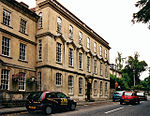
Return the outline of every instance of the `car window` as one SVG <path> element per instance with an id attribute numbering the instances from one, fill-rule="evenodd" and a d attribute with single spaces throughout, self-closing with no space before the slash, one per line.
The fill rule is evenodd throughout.
<path id="1" fill-rule="evenodd" d="M 65 94 L 61 93 L 57 93 L 57 97 L 60 98 L 67 98 L 67 96 Z"/>
<path id="2" fill-rule="evenodd" d="M 55 93 L 48 93 L 47 96 L 47 98 L 56 98 L 56 97 Z"/>
<path id="3" fill-rule="evenodd" d="M 144 96 L 144 93 L 137 93 L 137 95 Z"/>
<path id="4" fill-rule="evenodd" d="M 42 95 L 43 97 L 43 92 L 33 92 L 35 93 L 31 93 L 28 97 L 27 99 L 36 99 L 36 100 L 41 98 Z"/>
<path id="5" fill-rule="evenodd" d="M 124 95 L 127 96 L 132 96 L 132 93 L 128 92 L 125 92 Z"/>

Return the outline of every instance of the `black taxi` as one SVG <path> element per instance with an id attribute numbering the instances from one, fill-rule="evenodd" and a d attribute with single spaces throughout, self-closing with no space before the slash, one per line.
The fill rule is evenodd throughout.
<path id="1" fill-rule="evenodd" d="M 28 112 L 32 112 L 37 110 L 41 110 L 45 112 L 46 114 L 50 114 L 54 111 L 60 109 L 64 109 L 75 110 L 76 106 L 76 101 L 69 99 L 71 98 L 67 96 L 63 93 L 61 92 L 57 92 L 41 91 L 39 92 L 34 92 L 30 94 L 27 98 L 26 107 L 28 111 Z"/>

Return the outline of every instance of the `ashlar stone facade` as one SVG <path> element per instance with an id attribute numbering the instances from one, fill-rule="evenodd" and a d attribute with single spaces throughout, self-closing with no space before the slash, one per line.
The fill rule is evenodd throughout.
<path id="1" fill-rule="evenodd" d="M 92 99 L 95 100 L 108 99 L 110 96 L 110 89 L 109 66 L 109 49 L 110 51 L 109 43 L 102 38 L 89 27 L 68 10 L 57 1 L 55 0 L 36 0 L 36 9 L 28 9 L 27 5 L 23 3 L 19 3 L 14 0 L 0 0 L 0 16 L 1 14 L 0 23 L 0 64 L 0 72 L 1 77 L 0 79 L 1 89 L 5 89 L 9 91 L 24 91 L 24 92 L 44 90 L 55 91 L 61 91 L 68 95 L 72 98 L 78 100 L 88 100 Z M 17 78 L 17 84 L 12 84 L 15 82 L 15 78 Z"/>

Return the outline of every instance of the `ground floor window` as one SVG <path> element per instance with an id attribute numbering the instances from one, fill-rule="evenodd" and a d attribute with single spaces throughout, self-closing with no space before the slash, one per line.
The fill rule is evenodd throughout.
<path id="1" fill-rule="evenodd" d="M 68 79 L 68 92 L 69 94 L 73 94 L 73 76 L 69 76 Z"/>
<path id="2" fill-rule="evenodd" d="M 108 86 L 107 88 L 108 85 L 106 81 L 105 86 L 105 95 L 109 94 L 108 93 Z"/>
<path id="3" fill-rule="evenodd" d="M 94 95 L 97 95 L 97 81 L 95 79 L 94 84 Z"/>
<path id="4" fill-rule="evenodd" d="M 81 78 L 79 78 L 79 94 L 82 95 L 83 93 L 83 79 Z"/>
<path id="5" fill-rule="evenodd" d="M 3 69 L 2 68 L 1 77 L 1 89 L 6 90 L 10 89 L 9 88 L 9 77 L 10 79 L 9 72 L 11 71 Z"/>
<path id="6" fill-rule="evenodd" d="M 19 91 L 25 91 L 26 79 L 26 74 L 22 72 L 20 72 L 19 75 Z"/>
<path id="7" fill-rule="evenodd" d="M 38 72 L 38 85 L 40 91 L 41 89 L 41 72 Z"/>
<path id="8" fill-rule="evenodd" d="M 100 93 L 102 96 L 103 91 L 102 80 L 100 83 Z"/>
<path id="9" fill-rule="evenodd" d="M 60 73 L 56 73 L 56 86 L 61 86 L 62 84 L 62 74 Z"/>

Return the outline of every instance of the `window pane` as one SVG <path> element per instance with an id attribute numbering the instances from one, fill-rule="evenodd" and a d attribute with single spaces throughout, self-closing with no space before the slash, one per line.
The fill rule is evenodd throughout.
<path id="1" fill-rule="evenodd" d="M 9 72 L 11 71 L 3 69 L 2 68 L 1 77 L 1 89 L 4 90 L 8 90 L 9 88 L 9 80 L 10 76 L 9 78 Z"/>
<path id="2" fill-rule="evenodd" d="M 8 56 L 9 56 L 10 48 L 10 39 L 5 37 L 3 37 L 2 40 L 2 54 Z"/>
<path id="3" fill-rule="evenodd" d="M 62 74 L 58 73 L 56 73 L 56 86 L 61 86 L 62 84 Z"/>
<path id="4" fill-rule="evenodd" d="M 56 55 L 56 60 L 57 62 L 61 62 L 61 58 L 62 52 L 61 44 L 57 42 Z"/>
<path id="5" fill-rule="evenodd" d="M 26 45 L 25 45 L 21 43 L 20 44 L 20 60 L 26 60 Z"/>
<path id="6" fill-rule="evenodd" d="M 10 26 L 11 14 L 10 12 L 4 9 L 3 12 L 3 24 L 8 25 L 6 26 Z"/>
<path id="7" fill-rule="evenodd" d="M 24 91 L 25 89 L 26 81 L 25 77 L 26 79 L 25 74 L 26 73 L 20 72 L 19 75 L 19 89 L 20 91 Z"/>
<path id="8" fill-rule="evenodd" d="M 20 25 L 20 32 L 25 34 L 26 32 L 26 27 L 27 21 L 26 21 L 22 19 L 21 18 Z"/>

